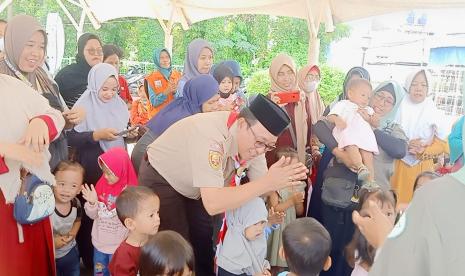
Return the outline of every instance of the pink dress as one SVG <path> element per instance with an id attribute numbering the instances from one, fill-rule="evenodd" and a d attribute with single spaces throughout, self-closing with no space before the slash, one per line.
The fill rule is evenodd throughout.
<path id="1" fill-rule="evenodd" d="M 361 115 L 356 111 L 360 108 L 358 105 L 348 100 L 340 100 L 331 110 L 329 115 L 336 115 L 342 118 L 346 122 L 347 126 L 343 131 L 335 127 L 333 130 L 333 135 L 338 143 L 338 147 L 342 149 L 347 146 L 354 145 L 361 149 L 377 154 L 378 152 L 378 148 L 376 138 L 371 127 L 367 121 L 365 121 Z M 371 107 L 365 107 L 366 110 L 371 116 L 374 112 Z"/>

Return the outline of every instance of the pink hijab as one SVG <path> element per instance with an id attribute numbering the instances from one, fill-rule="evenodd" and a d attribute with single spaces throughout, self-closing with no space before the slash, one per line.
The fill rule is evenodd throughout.
<path id="1" fill-rule="evenodd" d="M 299 87 L 304 93 L 309 102 L 310 116 L 312 125 L 316 123 L 322 116 L 324 112 L 325 108 L 324 104 L 318 91 L 319 90 L 311 91 L 307 91 L 305 80 L 306 76 L 313 70 L 317 71 L 317 72 L 321 80 L 321 71 L 317 65 L 307 65 L 299 70 L 298 75 L 298 83 Z"/>
<path id="2" fill-rule="evenodd" d="M 118 182 L 113 184 L 109 184 L 106 178 L 102 175 L 96 185 L 96 190 L 98 198 L 98 201 L 103 202 L 107 207 L 109 211 L 115 208 L 115 202 L 120 193 L 128 186 L 138 186 L 137 176 L 136 174 L 129 156 L 125 149 L 116 147 L 110 149 L 101 155 L 99 157 L 99 161 L 107 166 L 118 178 Z"/>

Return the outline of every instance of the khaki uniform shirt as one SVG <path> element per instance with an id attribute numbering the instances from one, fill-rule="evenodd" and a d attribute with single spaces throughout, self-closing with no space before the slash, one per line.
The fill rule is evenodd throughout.
<path id="1" fill-rule="evenodd" d="M 369 275 L 374 276 L 449 276 L 465 275 L 465 185 L 452 176 L 447 176 L 434 180 L 417 190 L 411 204 L 403 216 L 401 217 L 378 254 Z"/>
<path id="2" fill-rule="evenodd" d="M 174 124 L 169 128 L 149 146 L 147 151 L 150 164 L 160 173 L 175 190 L 184 196 L 193 199 L 200 199 L 200 187 L 223 187 L 228 185 L 235 174 L 234 158 L 238 153 L 236 134 L 236 123 L 228 129 L 227 124 L 230 112 L 210 112 L 208 113 L 200 113 L 186 118 Z M 265 155 L 261 155 L 248 162 L 248 177 L 252 181 L 266 174 L 267 170 Z"/>

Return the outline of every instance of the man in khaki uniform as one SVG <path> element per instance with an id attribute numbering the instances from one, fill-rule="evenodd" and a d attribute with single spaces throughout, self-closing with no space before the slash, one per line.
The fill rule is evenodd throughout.
<path id="1" fill-rule="evenodd" d="M 238 207 L 254 198 L 285 187 L 298 184 L 298 180 L 306 178 L 307 170 L 303 164 L 290 165 L 290 159 L 281 159 L 267 171 L 265 156 L 265 152 L 274 149 L 277 137 L 289 125 L 289 118 L 283 110 L 269 99 L 259 94 L 251 103 L 249 107 L 242 110 L 239 115 L 227 112 L 200 113 L 182 120 L 173 125 L 148 147 L 148 160 L 142 162 L 139 174 L 139 183 L 153 189 L 160 198 L 160 230 L 175 230 L 192 242 L 196 261 L 196 275 L 213 275 L 212 215 L 219 214 Z M 251 182 L 240 185 L 240 178 L 246 174 Z"/>

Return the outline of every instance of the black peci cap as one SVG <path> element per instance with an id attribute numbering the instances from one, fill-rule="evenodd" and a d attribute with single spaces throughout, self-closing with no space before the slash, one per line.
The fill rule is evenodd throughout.
<path id="1" fill-rule="evenodd" d="M 260 94 L 258 94 L 249 105 L 249 109 L 252 113 L 257 119 L 271 134 L 275 136 L 279 136 L 288 126 L 290 122 L 290 118 L 285 111 L 270 99 Z"/>

